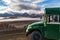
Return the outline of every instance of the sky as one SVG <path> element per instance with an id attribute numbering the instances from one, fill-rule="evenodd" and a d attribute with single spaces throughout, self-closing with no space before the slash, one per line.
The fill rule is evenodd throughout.
<path id="1" fill-rule="evenodd" d="M 58 7 L 60 7 L 60 0 L 0 0 L 0 13 L 11 12 L 13 11 L 18 12 L 25 13 L 23 12 L 32 13 L 42 13 L 40 12 L 44 13 L 43 9 L 44 11 L 44 7 L 45 8 Z"/>

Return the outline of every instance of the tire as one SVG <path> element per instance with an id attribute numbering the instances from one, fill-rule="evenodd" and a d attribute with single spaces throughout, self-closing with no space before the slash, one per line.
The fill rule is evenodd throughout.
<path id="1" fill-rule="evenodd" d="M 42 36 L 40 32 L 38 31 L 33 31 L 31 34 L 31 40 L 42 40 Z"/>

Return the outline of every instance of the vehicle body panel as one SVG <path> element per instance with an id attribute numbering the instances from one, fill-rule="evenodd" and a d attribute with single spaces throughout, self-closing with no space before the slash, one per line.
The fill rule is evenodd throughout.
<path id="1" fill-rule="evenodd" d="M 43 22 L 41 23 L 33 23 L 27 26 L 27 30 L 29 30 L 25 32 L 30 32 L 30 30 L 32 30 L 37 29 L 41 31 L 43 36 L 44 37 L 49 39 L 60 40 L 60 8 L 47 8 L 45 9 L 46 11 Z M 59 15 L 59 21 L 57 22 L 48 23 L 46 17 L 47 19 L 47 15 L 50 15 L 48 16 L 53 15 Z M 41 22 L 41 21 L 40 20 L 40 22 Z M 42 26 L 42 24 L 43 24 L 43 25 Z M 30 27 L 30 28 L 29 29 L 29 27 Z"/>
<path id="2" fill-rule="evenodd" d="M 45 33 L 46 38 L 53 39 L 54 39 L 58 40 L 59 38 L 59 24 L 47 24 L 46 29 L 46 35 Z"/>

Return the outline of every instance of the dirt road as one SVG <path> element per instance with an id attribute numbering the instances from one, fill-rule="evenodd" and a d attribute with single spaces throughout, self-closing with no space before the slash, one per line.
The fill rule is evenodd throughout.
<path id="1" fill-rule="evenodd" d="M 23 29 L 24 27 L 25 26 L 29 24 L 33 23 L 33 21 L 26 21 L 28 22 L 24 21 L 24 23 L 22 20 L 21 22 L 17 22 L 7 23 L 8 25 L 9 23 L 8 28 L 13 27 L 15 29 L 16 28 L 21 30 L 19 30 L 7 31 L 6 33 L 5 29 L 3 32 L 0 31 L 0 40 L 31 40 L 29 35 L 27 38 L 25 35 L 25 30 Z M 0 29 L 4 29 L 6 28 L 7 30 L 7 26 L 6 23 L 4 23 L 0 25 Z M 10 25 L 12 26 L 9 26 Z M 11 30 L 11 29 L 10 28 L 10 30 Z M 45 39 L 44 38 L 44 40 L 45 40 Z"/>
<path id="2" fill-rule="evenodd" d="M 18 32 L 10 33 L 12 32 L 8 33 L 4 33 L 0 35 L 0 40 L 25 40 L 29 40 L 29 36 L 28 39 L 26 38 L 28 37 L 26 37 L 24 32 Z"/>
<path id="3" fill-rule="evenodd" d="M 1 32 L 0 35 L 0 40 L 31 40 L 30 34 L 27 38 L 24 31 L 18 30 L 16 31 L 12 31 L 8 32 L 10 31 L 6 32 Z M 49 40 L 47 39 L 42 39 L 45 40 Z"/>
<path id="4" fill-rule="evenodd" d="M 24 28 L 23 30 L 24 26 L 25 26 L 34 22 L 35 21 L 23 21 L 19 22 L 15 22 L 7 23 L 7 24 L 5 23 L 0 23 L 0 30 L 2 29 L 2 30 L 5 29 L 10 29 L 11 30 L 10 26 L 11 27 L 16 28 L 21 30 L 14 31 L 16 30 L 13 31 L 10 31 L 6 30 L 9 32 L 5 32 L 5 30 L 2 32 L 0 31 L 0 36 L 0 40 L 30 40 L 28 36 L 28 39 L 25 35 Z M 8 26 L 6 25 L 8 24 Z"/>

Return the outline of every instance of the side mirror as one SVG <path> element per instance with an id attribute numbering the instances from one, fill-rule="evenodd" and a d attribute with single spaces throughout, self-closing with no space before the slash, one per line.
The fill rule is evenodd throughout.
<path id="1" fill-rule="evenodd" d="M 25 27 L 24 25 L 24 30 L 26 30 L 28 25 L 26 25 Z"/>

